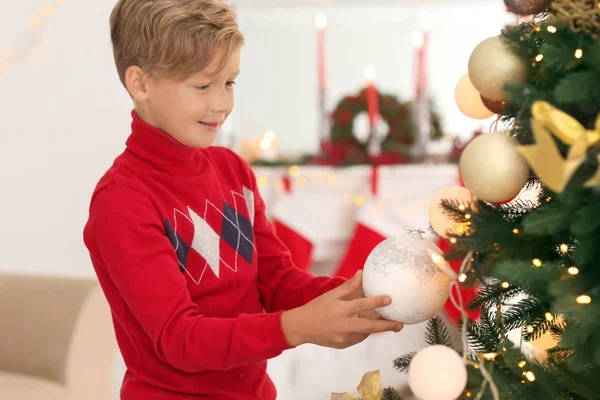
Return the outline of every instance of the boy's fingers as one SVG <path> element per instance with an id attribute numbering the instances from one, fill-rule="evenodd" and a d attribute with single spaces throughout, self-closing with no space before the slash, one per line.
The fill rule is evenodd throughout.
<path id="1" fill-rule="evenodd" d="M 385 306 L 391 304 L 391 298 L 388 296 L 376 296 L 378 297 L 364 298 L 358 299 L 348 302 L 349 305 L 348 310 L 351 314 L 358 314 L 365 313 L 371 310 Z"/>
<path id="2" fill-rule="evenodd" d="M 356 326 L 355 326 L 359 333 L 363 333 L 367 334 L 387 332 L 399 332 L 403 329 L 403 324 L 395 321 L 379 320 L 357 319 L 358 321 Z"/>
<path id="3" fill-rule="evenodd" d="M 352 278 L 336 288 L 330 291 L 329 293 L 332 297 L 337 299 L 342 298 L 351 294 L 355 292 L 359 288 L 362 283 L 362 272 L 360 269 Z"/>

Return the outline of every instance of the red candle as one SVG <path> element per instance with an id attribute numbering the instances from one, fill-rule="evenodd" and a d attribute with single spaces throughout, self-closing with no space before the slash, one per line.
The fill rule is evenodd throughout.
<path id="1" fill-rule="evenodd" d="M 327 24 L 327 19 L 325 15 L 321 14 L 316 17 L 315 23 L 317 27 L 318 68 L 319 89 L 326 89 L 326 69 L 325 62 L 326 54 L 325 39 L 325 35 Z"/>
<path id="2" fill-rule="evenodd" d="M 376 75 L 376 72 L 373 66 L 366 66 L 365 69 L 364 74 L 366 82 L 366 88 L 365 86 L 367 104 L 367 108 L 369 120 L 369 124 L 371 128 L 375 128 L 379 115 L 378 94 L 374 84 L 374 80 Z"/>
<path id="3" fill-rule="evenodd" d="M 429 40 L 429 35 L 427 31 L 421 31 L 415 34 L 414 44 L 416 48 L 416 85 L 415 92 L 416 98 L 420 98 L 423 94 L 427 86 L 427 59 L 426 61 L 428 38 Z"/>

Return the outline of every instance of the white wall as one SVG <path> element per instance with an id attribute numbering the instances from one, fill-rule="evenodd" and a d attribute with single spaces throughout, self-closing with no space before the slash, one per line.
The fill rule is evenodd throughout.
<path id="1" fill-rule="evenodd" d="M 108 19 L 114 0 L 84 2 L 68 1 L 49 18 L 37 62 L 22 61 L 0 79 L 0 206 L 3 228 L 0 233 L 0 270 L 84 276 L 93 274 L 88 255 L 82 241 L 82 230 L 86 220 L 89 198 L 98 179 L 121 149 L 128 134 L 131 104 L 116 75 L 109 42 Z M 279 134 L 283 150 L 310 151 L 316 147 L 316 74 L 314 18 L 318 12 L 325 12 L 329 19 L 328 39 L 329 105 L 333 105 L 339 97 L 360 88 L 364 64 L 371 63 L 377 68 L 379 86 L 406 99 L 412 91 L 411 31 L 418 26 L 419 11 L 431 12 L 433 19 L 431 54 L 431 86 L 433 95 L 444 113 L 447 130 L 468 135 L 479 125 L 458 114 L 452 99 L 455 81 L 465 72 L 469 52 L 483 38 L 496 33 L 509 18 L 500 0 L 467 7 L 462 3 L 420 9 L 404 7 L 253 10 L 239 7 L 240 24 L 248 40 L 244 50 L 233 124 L 239 135 L 252 136 L 270 129 Z M 4 3 L 0 17 L 0 49 L 19 47 L 27 34 L 31 14 L 46 3 L 34 0 Z"/>

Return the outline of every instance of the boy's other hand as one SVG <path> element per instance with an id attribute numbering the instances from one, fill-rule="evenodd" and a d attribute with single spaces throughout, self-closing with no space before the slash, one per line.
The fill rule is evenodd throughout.
<path id="1" fill-rule="evenodd" d="M 303 306 L 292 310 L 287 311 L 282 314 L 282 328 L 287 341 L 293 347 L 306 343 L 311 343 L 323 346 L 341 349 L 349 347 L 359 343 L 366 339 L 370 334 L 391 331 L 398 332 L 404 327 L 400 322 L 382 320 L 374 309 L 391 304 L 391 299 L 387 296 L 381 296 L 370 298 L 364 298 L 364 294 L 357 299 L 357 294 L 362 291 L 362 271 L 359 271 L 353 278 L 336 288 L 324 294 Z"/>

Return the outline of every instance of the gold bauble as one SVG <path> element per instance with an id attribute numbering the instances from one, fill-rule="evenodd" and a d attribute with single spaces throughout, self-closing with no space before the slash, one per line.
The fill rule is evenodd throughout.
<path id="1" fill-rule="evenodd" d="M 541 13 L 547 9 L 551 1 L 552 0 L 504 0 L 505 4 L 510 11 L 516 14 L 521 15 L 530 15 L 537 14 Z"/>
<path id="2" fill-rule="evenodd" d="M 503 41 L 501 37 L 496 36 L 487 39 L 482 42 L 475 48 L 470 57 L 469 61 L 468 70 L 470 78 L 473 84 L 482 96 L 492 101 L 503 101 L 508 99 L 504 91 L 505 84 L 518 84 L 526 82 L 528 78 L 528 66 L 525 60 L 521 58 L 510 49 Z"/>
<path id="3" fill-rule="evenodd" d="M 466 207 L 474 204 L 475 200 L 472 193 L 466 188 L 459 186 L 450 186 L 438 191 L 433 197 L 430 203 L 429 214 L 429 221 L 432 228 L 437 234 L 448 239 L 449 234 L 460 234 L 465 233 L 465 227 L 461 224 L 456 222 L 454 219 L 447 215 L 442 205 L 442 200 L 454 201 Z"/>
<path id="4" fill-rule="evenodd" d="M 495 113 L 493 114 L 498 114 L 503 115 L 505 111 L 505 107 L 506 101 L 493 101 L 481 96 L 481 99 L 483 104 L 489 111 Z"/>
<path id="5" fill-rule="evenodd" d="M 468 74 L 465 74 L 459 81 L 455 89 L 455 101 L 460 111 L 467 116 L 471 118 L 481 120 L 489 118 L 494 115 L 490 110 L 486 108 L 482 101 L 481 95 L 479 93 L 472 84 Z"/>
<path id="6" fill-rule="evenodd" d="M 460 173 L 466 187 L 476 196 L 480 199 L 492 203 L 504 203 L 513 199 L 518 195 L 528 180 L 530 171 L 526 160 L 518 151 L 519 142 L 505 133 L 491 133 L 477 136 L 466 146 L 461 155 L 459 163 Z"/>

